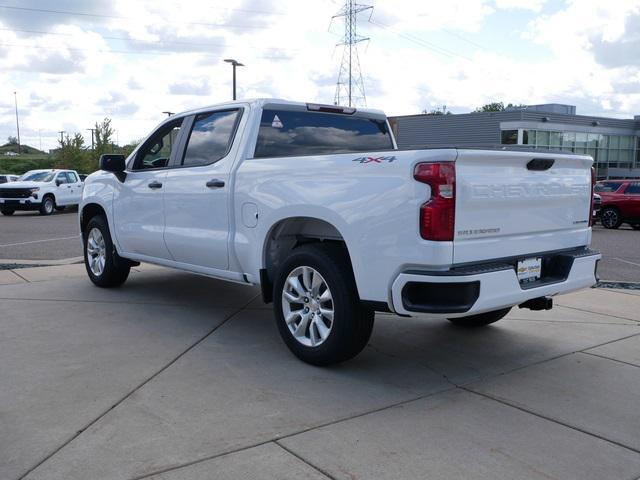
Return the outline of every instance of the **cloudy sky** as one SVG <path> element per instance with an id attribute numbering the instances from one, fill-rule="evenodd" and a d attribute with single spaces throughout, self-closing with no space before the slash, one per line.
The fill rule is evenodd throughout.
<path id="1" fill-rule="evenodd" d="M 219 0 L 199 1 L 165 0 L 0 0 L 0 143 L 15 133 L 14 94 L 17 90 L 22 142 L 47 149 L 55 147 L 59 131 L 90 133 L 85 130 L 106 116 L 112 118 L 120 144 L 141 138 L 163 118 L 162 111 L 179 111 L 224 101 L 231 97 L 231 70 L 222 59 L 234 57 L 247 65 L 238 70 L 239 98 L 274 97 L 332 104 L 341 56 L 338 44 L 344 27 L 340 19 L 330 20 L 341 8 L 341 0 Z M 527 103 L 557 102 L 577 105 L 579 113 L 627 118 L 640 113 L 640 0 L 360 0 L 374 6 L 373 12 L 362 13 L 357 32 L 371 39 L 358 45 L 368 106 L 385 110 L 390 115 L 417 113 L 443 105 L 458 114 L 492 101 Z"/>

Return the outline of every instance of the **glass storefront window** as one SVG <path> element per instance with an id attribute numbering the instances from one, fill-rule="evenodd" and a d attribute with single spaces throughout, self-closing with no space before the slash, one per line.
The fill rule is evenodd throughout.
<path id="1" fill-rule="evenodd" d="M 546 131 L 537 131 L 536 138 L 536 145 L 539 146 L 548 146 L 549 144 L 549 136 L 550 132 Z"/>
<path id="2" fill-rule="evenodd" d="M 562 146 L 565 147 L 573 148 L 575 143 L 575 133 L 571 132 L 563 132 L 562 135 Z"/>
<path id="3" fill-rule="evenodd" d="M 609 136 L 609 148 L 614 149 L 618 149 L 619 147 L 619 136 Z"/>
<path id="4" fill-rule="evenodd" d="M 631 149 L 633 148 L 632 137 L 630 136 L 620 136 L 619 148 L 624 149 Z"/>
<path id="5" fill-rule="evenodd" d="M 517 144 L 518 142 L 518 130 L 503 130 L 501 133 L 501 143 L 504 144 Z"/>
<path id="6" fill-rule="evenodd" d="M 561 132 L 550 132 L 550 136 L 549 145 L 553 147 L 560 147 L 561 143 Z"/>

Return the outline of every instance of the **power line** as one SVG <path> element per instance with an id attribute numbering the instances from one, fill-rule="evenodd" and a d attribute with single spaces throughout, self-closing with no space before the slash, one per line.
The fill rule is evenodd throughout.
<path id="1" fill-rule="evenodd" d="M 106 36 L 96 32 L 91 32 L 96 34 L 107 40 L 129 41 L 133 43 L 139 43 L 149 45 L 175 45 L 194 46 L 218 48 L 230 48 L 234 46 L 229 44 L 204 43 L 196 42 L 166 41 L 165 40 L 152 42 L 124 37 Z M 5 31 L 21 33 L 29 33 L 43 35 L 51 35 L 73 37 L 77 34 L 69 33 L 33 30 L 29 30 L 5 28 L 0 28 L 0 31 Z M 264 50 L 300 51 L 300 49 L 270 47 Z M 247 44 L 243 44 L 244 47 L 251 46 Z"/>
<path id="2" fill-rule="evenodd" d="M 337 81 L 334 103 L 339 106 L 345 96 L 349 107 L 359 104 L 366 106 L 366 97 L 357 48 L 357 44 L 370 39 L 357 34 L 357 15 L 362 12 L 368 10 L 373 10 L 373 6 L 369 5 L 358 4 L 353 0 L 345 0 L 345 4 L 338 13 L 331 18 L 344 17 L 345 30 L 342 42 L 338 43 L 337 46 L 343 46 L 343 53 Z"/>
<path id="3" fill-rule="evenodd" d="M 66 51 L 88 52 L 109 53 L 131 55 L 159 55 L 163 56 L 180 54 L 190 54 L 213 58 L 221 58 L 221 56 L 212 54 L 208 54 L 200 52 L 166 52 L 150 50 L 148 51 L 130 51 L 107 49 L 87 49 L 71 47 L 65 47 Z M 16 47 L 31 48 L 35 49 L 60 51 L 60 47 L 51 47 L 32 45 L 5 43 L 0 43 L 0 46 Z M 256 58 L 279 60 L 290 59 L 290 56 L 272 56 L 267 55 L 255 57 Z"/>
<path id="4" fill-rule="evenodd" d="M 138 20 L 137 18 L 117 15 L 102 14 L 62 10 L 42 9 L 37 8 L 19 7 L 14 6 L 0 5 L 0 8 L 12 10 L 52 14 L 71 15 L 76 16 L 100 18 Z M 229 24 L 215 24 L 203 22 L 182 22 L 183 24 L 216 27 L 242 28 L 251 29 L 266 29 L 272 26 L 245 25 Z"/>

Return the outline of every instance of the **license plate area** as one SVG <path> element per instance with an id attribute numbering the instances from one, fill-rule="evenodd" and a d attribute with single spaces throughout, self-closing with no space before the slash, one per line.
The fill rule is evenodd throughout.
<path id="1" fill-rule="evenodd" d="M 536 257 L 534 258 L 529 258 L 520 260 L 517 262 L 516 269 L 517 277 L 520 284 L 528 284 L 539 280 L 542 274 L 542 257 Z"/>

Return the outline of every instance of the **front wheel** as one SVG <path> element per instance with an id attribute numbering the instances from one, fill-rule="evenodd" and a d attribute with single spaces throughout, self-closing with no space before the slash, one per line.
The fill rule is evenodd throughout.
<path id="1" fill-rule="evenodd" d="M 279 270 L 274 286 L 274 310 L 276 322 L 281 336 L 288 347 L 298 358 L 307 363 L 320 366 L 335 364 L 353 358 L 364 348 L 371 335 L 374 322 L 374 312 L 362 306 L 358 294 L 348 255 L 342 247 L 330 245 L 305 245 L 295 249 Z"/>
<path id="2" fill-rule="evenodd" d="M 41 215 L 51 215 L 53 212 L 55 208 L 55 203 L 54 198 L 50 195 L 48 195 L 43 198 L 39 211 Z"/>
<path id="3" fill-rule="evenodd" d="M 608 207 L 603 209 L 600 216 L 600 219 L 602 226 L 608 229 L 615 229 L 619 228 L 622 223 L 622 220 L 618 211 L 616 208 Z"/>
<path id="4" fill-rule="evenodd" d="M 85 265 L 89 278 L 95 285 L 106 288 L 119 286 L 125 282 L 130 272 L 130 264 L 124 259 L 118 255 L 112 242 L 106 218 L 102 215 L 95 216 L 89 221 L 83 236 Z"/>
<path id="5" fill-rule="evenodd" d="M 498 321 L 508 314 L 512 307 L 509 307 L 504 309 L 478 314 L 466 317 L 454 318 L 447 319 L 452 323 L 457 326 L 472 328 L 484 326 Z"/>
<path id="6" fill-rule="evenodd" d="M 0 213 L 1 211 L 2 215 L 9 216 L 13 215 L 15 211 L 14 210 L 6 209 L 5 209 L 0 210 Z"/>

